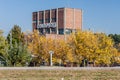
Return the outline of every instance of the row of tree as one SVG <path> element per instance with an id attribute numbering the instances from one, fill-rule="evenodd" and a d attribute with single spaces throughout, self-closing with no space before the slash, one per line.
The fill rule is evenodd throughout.
<path id="1" fill-rule="evenodd" d="M 114 43 L 111 37 L 108 37 L 106 34 L 102 33 L 94 33 L 90 31 L 79 31 L 76 33 L 72 34 L 68 37 L 67 41 L 54 39 L 46 38 L 44 37 L 46 36 L 42 36 L 36 31 L 34 31 L 29 38 L 30 39 L 33 41 L 28 42 L 28 48 L 33 54 L 37 56 L 36 61 L 38 64 L 42 63 L 42 61 L 49 63 L 49 56 L 48 52 L 51 50 L 54 51 L 53 60 L 54 63 L 59 64 L 73 63 L 80 64 L 83 66 L 87 66 L 90 63 L 94 64 L 92 65 L 95 66 L 105 66 L 114 65 L 115 63 L 119 63 L 119 57 L 120 59 L 119 51 L 114 47 Z"/>
<path id="2" fill-rule="evenodd" d="M 50 56 L 49 52 L 50 50 L 54 51 L 53 57 L 53 61 L 54 65 L 68 65 L 66 64 L 74 65 L 76 64 L 80 66 L 88 66 L 89 64 L 93 64 L 93 66 L 112 66 L 120 63 L 120 45 L 119 47 L 120 39 L 120 35 L 114 34 L 116 35 L 110 34 L 111 35 L 107 35 L 104 33 L 94 33 L 91 31 L 79 31 L 75 33 L 69 35 L 69 37 L 67 37 L 67 40 L 61 40 L 49 38 L 47 38 L 44 36 L 39 34 L 39 32 L 37 31 L 26 33 L 21 32 L 21 28 L 19 26 L 15 25 L 11 30 L 6 39 L 1 32 L 3 31 L 0 31 L 0 59 L 1 63 L 4 62 L 4 65 L 9 66 L 29 66 L 33 65 L 36 66 L 45 65 L 49 65 L 50 61 Z"/>

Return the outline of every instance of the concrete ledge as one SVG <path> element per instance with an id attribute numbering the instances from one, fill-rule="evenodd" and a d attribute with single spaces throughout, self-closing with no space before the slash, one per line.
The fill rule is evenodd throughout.
<path id="1" fill-rule="evenodd" d="M 120 69 L 120 67 L 0 67 L 0 70 L 105 70 L 116 69 Z"/>

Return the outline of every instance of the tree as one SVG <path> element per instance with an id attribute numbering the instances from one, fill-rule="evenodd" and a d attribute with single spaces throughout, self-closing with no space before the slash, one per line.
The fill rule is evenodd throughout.
<path id="1" fill-rule="evenodd" d="M 17 43 L 21 43 L 22 42 L 24 37 L 23 36 L 22 31 L 21 33 L 21 29 L 18 25 L 14 25 L 14 26 L 9 33 L 7 37 L 7 39 L 8 43 L 12 45 L 13 46 Z"/>
<path id="2" fill-rule="evenodd" d="M 53 58 L 53 62 L 55 63 L 59 63 L 60 59 L 62 63 L 69 62 L 75 62 L 84 66 L 86 66 L 89 62 L 93 62 L 95 64 L 93 65 L 104 66 L 109 65 L 116 61 L 116 58 L 119 58 L 115 55 L 119 55 L 116 52 L 118 51 L 113 47 L 113 43 L 112 39 L 105 34 L 103 33 L 94 33 L 90 31 L 80 31 L 73 34 L 72 33 L 68 41 L 54 39 L 50 38 L 46 38 L 45 36 L 39 35 L 39 32 L 37 31 L 35 31 L 27 37 L 29 38 L 28 42 L 28 48 L 31 52 L 32 54 L 36 56 L 36 58 L 34 58 L 38 64 L 40 64 L 44 61 L 48 63 L 49 63 L 50 59 L 49 51 L 54 51 Z"/>
<path id="3" fill-rule="evenodd" d="M 114 46 L 118 51 L 117 53 L 116 51 L 116 55 L 115 53 L 112 59 L 112 63 L 115 64 L 113 65 L 120 64 L 120 34 L 110 34 L 107 36 L 111 37 L 114 42 Z"/>
<path id="4" fill-rule="evenodd" d="M 111 37 L 114 42 L 114 46 L 120 53 L 120 34 L 110 34 L 107 36 Z"/>
<path id="5" fill-rule="evenodd" d="M 31 60 L 31 54 L 27 49 L 27 45 L 17 44 L 16 42 L 16 46 L 15 46 L 11 48 L 10 47 L 6 55 L 6 57 L 7 65 L 10 66 L 28 66 L 28 65 Z"/>
<path id="6" fill-rule="evenodd" d="M 6 62 L 5 55 L 6 57 L 6 51 L 7 43 L 5 37 L 3 37 L 3 33 L 0 29 L 0 61 L 2 61 Z"/>
<path id="7" fill-rule="evenodd" d="M 35 61 L 36 59 L 35 63 L 36 61 L 39 65 L 40 64 L 44 61 L 48 63 L 50 62 L 50 56 L 49 51 L 54 51 L 53 58 L 53 62 L 55 63 L 59 63 L 60 59 L 62 63 L 64 63 L 65 61 L 66 60 L 72 61 L 70 60 L 72 60 L 71 55 L 73 54 L 71 54 L 69 46 L 68 47 L 67 43 L 64 42 L 66 41 L 60 40 L 56 40 L 51 38 L 47 38 L 44 36 L 39 34 L 39 32 L 35 30 L 32 34 L 29 35 L 28 45 L 28 49 L 30 50 L 32 54 L 36 56 Z"/>
<path id="8" fill-rule="evenodd" d="M 96 63 L 99 64 L 103 65 L 107 65 L 111 64 L 112 61 L 111 61 L 113 57 L 114 53 L 115 55 L 117 51 L 113 46 L 113 42 L 112 39 L 105 34 L 103 33 L 96 33 L 95 36 L 97 36 L 98 45 L 98 49 L 96 51 L 96 55 L 97 53 L 96 58 Z"/>
<path id="9" fill-rule="evenodd" d="M 72 49 L 75 61 L 74 59 L 74 61 L 78 63 L 82 63 L 83 66 L 86 66 L 84 65 L 88 63 L 86 62 L 93 62 L 94 64 L 95 66 L 95 64 L 102 65 L 100 64 L 107 65 L 111 64 L 111 60 L 113 56 L 113 55 L 116 51 L 114 47 L 113 46 L 113 42 L 111 38 L 106 35 L 102 33 L 94 33 L 90 31 L 81 31 L 79 32 L 78 32 L 72 35 L 72 37 L 70 41 L 70 45 Z"/>
<path id="10" fill-rule="evenodd" d="M 56 45 L 54 47 L 54 53 L 53 57 L 55 58 L 57 63 L 60 63 L 60 60 L 62 64 L 66 64 L 66 62 L 73 62 L 73 58 L 72 51 L 69 45 L 68 44 L 68 43 L 61 39 L 62 40 L 56 40 L 58 39 L 54 40 L 54 43 L 52 44 Z M 58 62 L 58 60 L 59 60 L 59 61 Z"/>
<path id="11" fill-rule="evenodd" d="M 38 65 L 44 61 L 42 60 L 47 61 L 49 61 L 45 59 L 48 59 L 48 55 L 49 55 L 47 51 L 46 49 L 45 51 L 45 47 L 46 39 L 44 36 L 40 36 L 38 31 L 36 30 L 35 29 L 33 33 L 29 33 L 27 34 L 28 36 L 27 35 L 28 41 L 27 40 L 28 44 L 28 50 L 32 53 L 33 57 L 33 62 L 36 62 L 36 65 Z"/>
<path id="12" fill-rule="evenodd" d="M 89 62 L 93 60 L 94 56 L 94 54 L 93 54 L 96 47 L 96 41 L 97 43 L 96 38 L 92 32 L 88 31 L 82 31 L 84 32 L 80 31 L 76 33 L 71 35 L 72 37 L 70 41 L 70 45 L 73 52 L 74 60 L 76 62 L 80 64 L 82 63 L 83 67 L 84 66 L 88 63 L 85 62 L 88 62 L 89 60 Z"/>
<path id="13" fill-rule="evenodd" d="M 109 34 L 108 36 L 112 38 L 115 44 L 119 44 L 120 42 L 120 35 L 118 34 Z"/>
<path id="14" fill-rule="evenodd" d="M 27 63 L 26 62 L 30 63 L 29 62 L 31 58 L 30 55 L 31 57 L 31 55 L 27 49 L 27 42 L 26 44 L 24 38 L 25 38 L 23 33 L 21 32 L 21 28 L 19 26 L 15 25 L 14 26 L 11 30 L 7 37 L 8 44 L 9 46 L 7 50 L 7 52 L 6 56 L 7 54 L 6 58 L 8 66 L 23 66 Z"/>

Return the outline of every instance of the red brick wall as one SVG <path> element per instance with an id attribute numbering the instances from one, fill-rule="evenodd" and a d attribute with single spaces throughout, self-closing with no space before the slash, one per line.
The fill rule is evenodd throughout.
<path id="1" fill-rule="evenodd" d="M 73 29 L 74 25 L 74 21 L 73 23 L 74 20 L 73 17 L 74 19 L 74 9 L 68 8 L 66 8 L 66 24 L 65 28 Z"/>
<path id="2" fill-rule="evenodd" d="M 39 11 L 39 21 L 43 19 L 44 15 L 44 11 Z M 41 24 L 41 22 L 38 23 Z"/>
<path id="3" fill-rule="evenodd" d="M 75 9 L 75 28 L 78 29 L 82 29 L 82 11 L 77 9 Z"/>
<path id="4" fill-rule="evenodd" d="M 78 9 L 66 8 L 66 26 L 64 27 L 71 29 L 82 29 L 82 11 Z"/>
<path id="5" fill-rule="evenodd" d="M 51 19 L 54 18 L 56 18 L 56 9 L 52 9 L 51 12 Z M 55 21 L 50 21 L 53 22 Z"/>
<path id="6" fill-rule="evenodd" d="M 37 28 L 37 24 L 35 23 L 33 23 L 32 26 L 33 26 L 33 30 Z"/>
<path id="7" fill-rule="evenodd" d="M 33 21 L 37 20 L 37 12 L 33 12 L 33 14 L 31 15 L 33 15 L 32 19 Z"/>
<path id="8" fill-rule="evenodd" d="M 46 19 L 50 19 L 50 10 L 45 10 L 45 23 L 50 23 L 46 21 Z"/>
<path id="9" fill-rule="evenodd" d="M 60 40 L 65 40 L 66 37 L 66 41 L 69 37 L 69 35 L 63 35 L 51 34 L 46 34 L 46 38 L 48 38 Z"/>
<path id="10" fill-rule="evenodd" d="M 74 9 L 72 8 L 58 8 L 58 26 L 59 30 L 60 28 L 64 28 L 64 9 L 66 9 L 66 15 L 65 24 L 65 28 L 72 29 L 82 29 L 82 11 L 78 9 L 75 9 L 75 13 L 74 14 Z M 33 24 L 33 28 L 34 30 L 37 26 L 37 21 L 38 23 L 37 19 L 38 17 L 37 12 L 33 12 L 33 17 L 32 18 L 33 22 L 32 26 Z M 51 19 L 54 18 L 56 18 L 57 17 L 56 10 L 57 9 L 52 9 L 51 12 Z M 45 14 L 45 19 L 50 19 L 50 10 L 45 10 Z M 45 20 L 42 18 L 44 18 L 44 14 L 43 13 L 44 11 L 40 11 L 39 12 L 39 21 L 41 19 Z M 75 18 L 75 21 L 74 20 Z M 75 26 L 74 24 L 75 23 Z"/>
<path id="11" fill-rule="evenodd" d="M 37 12 L 33 12 L 32 17 L 33 15 L 32 19 L 33 23 L 32 22 L 33 30 L 37 28 Z"/>
<path id="12" fill-rule="evenodd" d="M 58 11 L 58 28 L 64 28 L 64 8 L 59 8 Z"/>

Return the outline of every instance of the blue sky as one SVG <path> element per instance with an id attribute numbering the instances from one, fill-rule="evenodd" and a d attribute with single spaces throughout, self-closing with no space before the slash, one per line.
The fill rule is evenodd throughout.
<path id="1" fill-rule="evenodd" d="M 83 11 L 83 30 L 88 30 L 89 28 L 95 32 L 104 32 L 108 34 L 113 33 L 113 34 L 115 33 L 120 34 L 120 0 L 0 0 L 0 29 L 2 29 L 3 30 L 5 35 L 7 35 L 11 28 L 16 24 L 20 26 L 24 32 L 27 31 L 32 31 L 32 12 L 47 9 L 63 7 L 78 8 L 82 9 Z"/>

